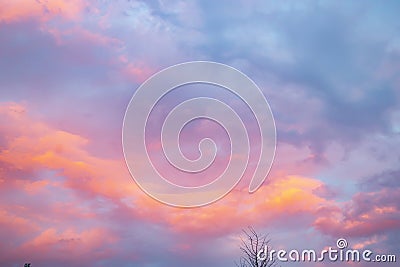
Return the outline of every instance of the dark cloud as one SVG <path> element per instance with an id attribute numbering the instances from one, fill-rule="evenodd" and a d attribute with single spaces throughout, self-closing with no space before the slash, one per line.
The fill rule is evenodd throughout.
<path id="1" fill-rule="evenodd" d="M 389 127 L 388 116 L 398 102 L 394 81 L 389 79 L 379 79 L 376 75 L 383 61 L 387 60 L 388 56 L 387 46 L 393 41 L 400 26 L 392 9 L 399 3 L 391 2 L 385 7 L 369 2 L 348 4 L 344 3 L 315 3 L 299 4 L 284 1 L 273 5 L 257 3 L 252 5 L 234 5 L 223 2 L 220 6 L 202 4 L 203 13 L 207 13 L 204 30 L 208 40 L 198 48 L 205 50 L 211 59 L 234 64 L 239 59 L 249 63 L 243 65 L 246 71 L 261 84 L 265 93 L 269 98 L 276 117 L 280 141 L 308 145 L 316 154 L 322 154 L 329 142 L 338 141 L 348 146 L 353 146 L 367 134 L 386 133 Z M 297 100 L 297 113 L 286 114 L 292 97 L 281 88 L 294 84 L 302 94 Z M 323 105 L 315 116 L 298 116 L 307 106 L 301 105 L 311 98 L 316 98 Z M 289 127 L 297 124 L 310 126 L 300 131 Z M 283 124 L 278 121 L 291 117 L 287 123 Z M 378 20 L 384 14 L 386 20 Z"/>
<path id="2" fill-rule="evenodd" d="M 389 170 L 383 172 L 379 174 L 376 174 L 372 176 L 364 178 L 360 183 L 361 188 L 370 191 L 374 191 L 387 188 L 399 188 L 400 186 L 400 170 Z"/>

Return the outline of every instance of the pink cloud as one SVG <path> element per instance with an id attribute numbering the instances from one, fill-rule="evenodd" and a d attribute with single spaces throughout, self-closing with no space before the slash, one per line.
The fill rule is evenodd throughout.
<path id="1" fill-rule="evenodd" d="M 27 0 L 17 0 L 13 1 L 7 1 L 3 3 L 0 9 L 0 20 L 8 22 L 12 22 L 23 19 L 30 18 L 37 18 L 41 20 L 47 20 L 54 16 L 60 16 L 64 17 L 68 19 L 77 19 L 85 6 L 85 2 L 81 0 L 62 1 L 62 0 L 43 1 Z"/>
<path id="2" fill-rule="evenodd" d="M 122 225 L 128 225 L 136 221 L 144 221 L 153 225 L 163 225 L 167 231 L 182 237 L 181 241 L 171 248 L 171 252 L 176 253 L 190 254 L 193 249 L 185 240 L 185 236 L 195 237 L 201 240 L 227 235 L 250 225 L 258 227 L 294 229 L 315 227 L 321 233 L 333 236 L 357 237 L 378 234 L 384 231 L 400 227 L 396 215 L 398 211 L 394 198 L 387 197 L 396 195 L 396 190 L 357 194 L 345 206 L 333 201 L 328 187 L 321 181 L 308 176 L 289 175 L 288 170 L 277 168 L 288 164 L 278 165 L 265 185 L 254 194 L 248 194 L 246 189 L 235 189 L 223 199 L 212 205 L 196 209 L 179 209 L 166 206 L 152 199 L 142 192 L 133 182 L 122 159 L 110 159 L 100 157 L 88 152 L 86 148 L 91 139 L 52 127 L 34 117 L 24 105 L 12 103 L 4 103 L 0 105 L 1 134 L 3 138 L 0 159 L 2 165 L 0 185 L 2 204 L 0 208 L 0 223 L 2 227 L 1 236 L 17 236 L 20 240 L 11 246 L 15 251 L 14 258 L 29 250 L 39 254 L 51 254 L 57 260 L 67 260 L 65 253 L 80 257 L 93 251 L 101 251 L 97 258 L 106 258 L 113 254 L 112 248 L 100 249 L 110 243 L 119 242 L 119 236 L 101 226 L 101 221 L 112 221 Z M 15 202 L 10 192 L 18 196 L 19 201 Z M 91 203 L 99 198 L 105 199 L 100 203 Z M 291 173 L 296 173 L 296 169 L 292 166 Z M 17 169 L 24 172 L 13 174 Z M 46 176 L 45 172 L 51 172 L 51 176 Z M 44 260 L 37 256 L 37 261 Z"/>
<path id="3" fill-rule="evenodd" d="M 64 131 L 53 129 L 49 126 L 28 116 L 24 107 L 16 104 L 3 104 L 0 108 L 0 113 L 2 113 L 2 121 L 7 123 L 7 128 L 2 129 L 8 141 L 6 148 L 1 151 L 0 156 L 1 162 L 11 165 L 18 169 L 25 170 L 53 170 L 58 171 L 59 175 L 67 177 L 65 185 L 75 189 L 94 193 L 98 193 L 113 197 L 117 197 L 131 194 L 134 187 L 122 161 L 101 159 L 89 154 L 85 149 L 85 145 L 90 141 L 80 136 Z M 25 187 L 30 190 L 45 185 L 46 181 L 30 181 L 31 184 Z M 3 179 L 3 184 L 16 182 L 8 179 Z"/>
<path id="4" fill-rule="evenodd" d="M 314 226 L 322 232 L 333 236 L 364 237 L 376 234 L 382 234 L 387 231 L 400 228 L 398 200 L 399 190 L 397 189 L 384 189 L 374 192 L 364 192 L 358 193 L 348 202 L 341 206 L 343 207 L 338 206 L 327 211 L 326 210 L 315 220 Z"/>
<path id="5" fill-rule="evenodd" d="M 130 177 L 122 159 L 116 160 L 97 157 L 86 151 L 85 147 L 90 140 L 69 132 L 57 130 L 37 120 L 30 116 L 24 106 L 16 104 L 3 104 L 0 108 L 3 120 L 9 122 L 8 127 L 4 130 L 9 137 L 6 148 L 0 154 L 0 160 L 5 163 L 21 169 L 34 171 L 45 170 L 52 170 L 65 179 L 63 183 L 45 179 L 19 179 L 18 184 L 26 194 L 40 194 L 40 190 L 44 190 L 50 186 L 64 188 L 74 191 L 89 199 L 98 196 L 103 196 L 113 201 L 118 206 L 125 206 L 121 211 L 128 213 L 131 218 L 137 217 L 158 223 L 167 223 L 172 230 L 183 233 L 214 234 L 222 234 L 249 224 L 271 224 L 288 217 L 308 214 L 312 215 L 315 210 L 328 202 L 314 193 L 314 190 L 322 185 L 320 181 L 310 178 L 298 176 L 284 176 L 272 178 L 269 184 L 264 186 L 254 195 L 241 190 L 235 190 L 221 201 L 210 206 L 199 209 L 183 210 L 167 207 L 153 200 L 139 190 Z M 16 185 L 14 180 L 4 179 L 3 184 L 12 184 Z M 208 227 L 216 224 L 220 227 Z"/>

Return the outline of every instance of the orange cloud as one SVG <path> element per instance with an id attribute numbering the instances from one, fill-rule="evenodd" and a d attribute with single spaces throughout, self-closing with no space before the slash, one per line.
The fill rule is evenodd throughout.
<path id="1" fill-rule="evenodd" d="M 7 148 L 0 153 L 0 161 L 25 170 L 35 170 L 40 169 L 56 171 L 60 176 L 65 177 L 65 182 L 55 185 L 68 188 L 91 198 L 98 196 L 106 197 L 119 205 L 125 207 L 121 212 L 157 223 L 167 224 L 173 231 L 215 235 L 221 234 L 249 225 L 262 225 L 273 224 L 294 216 L 313 216 L 319 208 L 330 202 L 315 194 L 316 189 L 324 185 L 320 181 L 310 178 L 299 176 L 292 176 L 272 177 L 268 185 L 264 185 L 254 194 L 248 194 L 246 190 L 234 190 L 222 200 L 209 206 L 197 209 L 178 209 L 165 206 L 152 199 L 139 190 L 130 177 L 124 163 L 123 159 L 104 159 L 91 154 L 84 149 L 90 140 L 78 135 L 55 129 L 29 116 L 23 106 L 15 104 L 2 104 L 0 108 L 0 112 L 9 123 L 9 127 L 4 131 L 9 131 Z M 56 182 L 45 180 L 34 181 L 28 180 L 21 180 L 22 188 L 29 194 Z"/>
<path id="2" fill-rule="evenodd" d="M 398 211 L 395 200 L 389 201 L 384 197 L 399 195 L 394 192 L 359 193 L 349 202 L 342 205 L 324 197 L 326 193 L 319 192 L 326 186 L 322 181 L 309 177 L 297 175 L 289 175 L 283 170 L 276 171 L 256 193 L 249 195 L 246 188 L 234 190 L 221 200 L 211 205 L 195 209 L 181 209 L 166 206 L 152 199 L 141 191 L 132 180 L 122 158 L 113 159 L 99 157 L 89 152 L 86 147 L 91 141 L 90 137 L 86 137 L 55 128 L 31 116 L 24 105 L 12 103 L 1 103 L 0 108 L 0 133 L 2 137 L 0 156 L 0 188 L 2 204 L 0 208 L 0 234 L 7 239 L 14 237 L 19 241 L 7 243 L 7 251 L 3 253 L 18 259 L 22 254 L 37 255 L 36 261 L 43 260 L 40 255 L 53 255 L 55 260 L 69 260 L 65 255 L 74 255 L 81 258 L 83 254 L 98 251 L 98 259 L 110 257 L 113 253 L 106 244 L 118 243 L 119 234 L 106 230 L 99 222 L 115 222 L 124 225 L 139 221 L 163 226 L 165 230 L 170 231 L 183 239 L 170 248 L 171 253 L 190 254 L 194 249 L 185 237 L 204 239 L 223 236 L 236 232 L 250 225 L 258 228 L 271 227 L 281 227 L 295 229 L 301 228 L 308 229 L 313 227 L 323 233 L 333 236 L 357 237 L 378 234 L 386 229 L 400 228 L 396 215 Z M 18 203 L 13 202 L 10 192 L 18 198 Z M 370 243 L 358 243 L 359 248 Z M 51 175 L 42 175 L 51 171 Z"/>
<path id="3" fill-rule="evenodd" d="M 28 18 L 37 18 L 40 20 L 46 20 L 54 16 L 60 16 L 64 17 L 68 19 L 76 19 L 81 13 L 85 5 L 85 3 L 81 0 L 69 0 L 71 1 L 55 0 L 48 1 L 46 0 L 42 1 L 28 0 L 16 0 L 12 1 L 3 1 L 0 8 L 0 20 L 8 22 L 16 21 Z"/>
<path id="4" fill-rule="evenodd" d="M 295 176 L 288 176 L 275 179 L 269 184 L 262 187 L 254 194 L 248 194 L 247 190 L 234 190 L 220 201 L 209 206 L 195 209 L 169 210 L 165 211 L 166 220 L 173 230 L 179 232 L 188 232 L 202 236 L 211 235 L 219 235 L 252 225 L 255 226 L 260 225 L 264 226 L 273 225 L 279 222 L 286 222 L 288 218 L 298 216 L 311 216 L 312 219 L 315 213 L 321 206 L 326 205 L 328 201 L 318 196 L 314 195 L 314 190 L 320 186 L 321 182 L 310 178 Z"/>
<path id="5" fill-rule="evenodd" d="M 263 186 L 255 194 L 248 194 L 246 188 L 234 190 L 220 201 L 208 206 L 196 209 L 179 209 L 166 206 L 150 198 L 139 189 L 132 180 L 122 159 L 107 159 L 95 156 L 85 149 L 90 140 L 79 135 L 55 129 L 31 117 L 24 106 L 11 103 L 3 103 L 0 107 L 0 118 L 3 125 L 0 129 L 6 140 L 4 148 L 0 153 L 0 163 L 18 170 L 36 172 L 42 170 L 50 170 L 65 178 L 61 181 L 55 181 L 50 178 L 30 176 L 26 178 L 20 177 L 10 179 L 7 168 L 2 170 L 0 189 L 11 184 L 28 195 L 45 193 L 51 186 L 70 190 L 90 200 L 99 197 L 104 197 L 113 204 L 116 209 L 111 214 L 122 220 L 129 220 L 139 219 L 165 225 L 171 230 L 177 233 L 189 233 L 200 236 L 222 235 L 250 225 L 255 226 L 267 226 L 286 225 L 290 227 L 292 223 L 301 221 L 305 227 L 314 227 L 324 233 L 332 235 L 344 234 L 348 236 L 368 235 L 387 229 L 399 227 L 398 221 L 392 215 L 398 212 L 397 206 L 382 198 L 386 193 L 366 193 L 356 196 L 349 208 L 343 208 L 338 204 L 318 193 L 321 187 L 325 186 L 323 182 L 309 177 L 290 175 L 275 176 L 270 177 L 267 184 Z M 69 210 L 66 216 L 91 218 L 97 215 L 84 209 L 73 209 L 74 203 L 51 203 L 51 213 L 60 215 L 57 210 Z M 377 204 L 368 208 L 361 206 L 365 198 L 374 198 Z M 10 222 L 11 218 L 21 218 L 17 215 L 2 212 L 3 222 Z"/>
<path id="6" fill-rule="evenodd" d="M 122 160 L 103 159 L 93 156 L 84 149 L 89 140 L 78 135 L 54 129 L 28 116 L 24 107 L 16 104 L 3 104 L 0 108 L 1 115 L 5 116 L 4 120 L 10 122 L 7 129 L 3 130 L 9 132 L 7 147 L 0 152 L 0 161 L 21 170 L 55 170 L 61 175 L 67 178 L 65 185 L 74 189 L 115 198 L 128 195 L 133 195 L 136 190 L 135 186 L 132 182 Z M 49 181 L 20 181 L 28 192 L 37 189 L 41 186 L 45 186 Z M 4 183 L 17 182 L 3 177 Z"/>

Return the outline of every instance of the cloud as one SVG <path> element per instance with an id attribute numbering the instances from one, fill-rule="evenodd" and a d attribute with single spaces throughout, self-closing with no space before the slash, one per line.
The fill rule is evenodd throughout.
<path id="1" fill-rule="evenodd" d="M 393 188 L 397 188 L 400 186 L 400 182 L 399 178 L 400 176 L 400 170 L 386 170 L 379 174 L 373 175 L 369 177 L 364 178 L 360 184 L 361 188 L 366 189 L 370 191 L 376 191 L 374 190 Z"/>
<path id="2" fill-rule="evenodd" d="M 322 216 L 315 221 L 315 227 L 325 233 L 335 236 L 362 237 L 370 236 L 376 234 L 384 234 L 392 230 L 400 228 L 398 213 L 399 214 L 398 200 L 396 195 L 400 194 L 397 189 L 395 190 L 385 190 L 368 193 L 359 193 L 354 196 L 352 200 L 345 204 L 343 208 L 335 209 L 331 210 L 327 216 Z"/>
<path id="3" fill-rule="evenodd" d="M 262 187 L 256 194 L 248 195 L 246 190 L 234 190 L 223 199 L 215 204 L 196 210 L 184 210 L 178 213 L 174 212 L 170 212 L 166 219 L 172 229 L 177 232 L 190 233 L 201 238 L 207 238 L 207 236 L 222 236 L 237 229 L 245 228 L 249 225 L 268 227 L 284 226 L 293 227 L 288 219 L 296 217 L 300 221 L 306 225 L 312 221 L 313 214 L 316 209 L 327 203 L 324 199 L 314 195 L 312 191 L 320 185 L 320 182 L 310 178 L 292 176 L 279 178 Z"/>
<path id="4" fill-rule="evenodd" d="M 297 217 L 297 227 L 300 220 L 304 226 L 310 225 L 315 210 L 328 201 L 312 193 L 323 184 L 315 179 L 297 176 L 277 177 L 255 194 L 250 195 L 242 190 L 234 191 L 221 201 L 213 205 L 198 209 L 178 209 L 165 206 L 153 200 L 138 189 L 129 176 L 122 160 L 106 159 L 90 154 L 85 148 L 90 141 L 78 135 L 56 129 L 38 120 L 24 105 L 13 103 L 3 103 L 0 107 L 2 125 L 8 124 L 0 130 L 4 138 L 0 155 L 2 166 L 2 181 L 0 189 L 2 193 L 2 221 L 4 228 L 20 238 L 13 246 L 15 253 L 27 253 L 26 251 L 40 251 L 45 254 L 50 253 L 54 256 L 51 261 L 65 261 L 72 263 L 59 253 L 63 251 L 81 257 L 81 252 L 96 250 L 99 246 L 104 253 L 99 256 L 98 260 L 114 257 L 115 246 L 121 242 L 120 238 L 126 228 L 134 223 L 133 231 L 137 231 L 148 224 L 164 226 L 164 236 L 175 235 L 170 253 L 185 255 L 194 249 L 207 250 L 207 240 L 225 236 L 251 224 L 267 227 L 296 227 L 287 219 Z M 185 244 L 195 237 L 199 240 L 197 246 L 189 247 Z M 143 249 L 140 255 L 148 255 L 151 251 Z M 8 262 L 12 262 L 18 255 L 13 253 Z M 38 262 L 43 262 L 45 258 L 33 257 Z M 108 239 L 113 240 L 116 244 L 108 244 Z M 129 240 L 138 240 L 134 235 Z M 0 235 L 7 236 L 4 230 Z M 104 230 L 109 227 L 115 230 Z"/>
<path id="5" fill-rule="evenodd" d="M 381 79 L 375 75 L 381 71 L 382 63 L 394 57 L 388 55 L 387 46 L 394 42 L 393 30 L 398 26 L 389 5 L 379 10 L 373 3 L 362 3 L 351 6 L 345 3 L 315 3 L 299 4 L 285 1 L 274 5 L 264 3 L 228 5 L 229 9 L 223 11 L 217 7 L 212 9 L 205 3 L 200 7 L 211 12 L 204 19 L 203 28 L 208 37 L 206 45 L 212 58 L 239 66 L 260 84 L 271 103 L 276 119 L 281 141 L 308 145 L 313 151 L 317 159 L 323 159 L 324 152 L 330 142 L 339 142 L 346 146 L 355 146 L 368 133 L 385 133 L 390 127 L 388 117 L 396 106 L 398 96 L 392 79 Z M 381 29 L 380 34 L 370 35 L 371 29 Z M 386 20 L 377 20 L 385 12 Z"/>
<path id="6" fill-rule="evenodd" d="M 43 123 L 38 121 L 26 114 L 26 110 L 23 106 L 16 104 L 3 104 L 0 110 L 2 117 L 3 125 L 7 124 L 7 128 L 2 129 L 3 135 L 9 138 L 5 147 L 3 147 L 0 157 L 2 164 L 18 170 L 37 172 L 44 170 L 53 170 L 59 175 L 67 178 L 65 184 L 77 190 L 100 193 L 113 197 L 117 197 L 132 190 L 133 186 L 126 171 L 122 162 L 114 160 L 108 160 L 94 157 L 85 151 L 84 147 L 89 141 L 81 136 L 60 130 L 54 129 Z M 131 186 L 119 187 L 117 182 L 120 181 L 124 184 L 131 184 Z M 32 176 L 24 177 L 31 181 L 36 179 Z M 8 179 L 3 181 L 13 183 L 16 181 Z"/>
<path id="7" fill-rule="evenodd" d="M 40 20 L 47 20 L 53 17 L 57 16 L 61 16 L 68 19 L 73 20 L 79 18 L 85 6 L 85 2 L 80 0 L 64 1 L 54 0 L 56 1 L 46 1 L 24 0 L 17 0 L 3 3 L 0 12 L 0 21 L 4 21 L 8 23 L 33 18 Z"/>
<path id="8" fill-rule="evenodd" d="M 395 250 L 399 239 L 398 174 L 398 138 L 399 78 L 398 2 L 392 0 L 385 3 L 291 2 L 212 2 L 114 1 L 87 2 L 75 1 L 9 1 L 0 8 L 0 147 L 0 237 L 1 265 L 12 265 L 28 255 L 42 266 L 116 265 L 165 266 L 198 265 L 226 266 L 238 252 L 234 237 L 244 226 L 253 225 L 264 231 L 274 233 L 280 248 L 293 244 L 304 247 L 304 239 L 311 245 L 322 246 L 345 234 L 356 247 Z M 273 110 L 278 128 L 278 147 L 276 161 L 264 186 L 252 196 L 239 187 L 218 203 L 196 210 L 176 209 L 164 206 L 145 195 L 133 182 L 123 162 L 120 140 L 123 112 L 138 84 L 162 68 L 188 60 L 211 60 L 231 64 L 246 73 L 262 88 Z M 48 260 L 39 256 L 44 252 L 55 256 Z M 209 129 L 200 124 L 199 135 Z M 97 255 L 93 259 L 83 253 Z"/>

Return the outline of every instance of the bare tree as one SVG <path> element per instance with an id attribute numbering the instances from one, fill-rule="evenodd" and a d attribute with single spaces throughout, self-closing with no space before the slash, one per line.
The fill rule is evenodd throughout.
<path id="1" fill-rule="evenodd" d="M 256 232 L 252 227 L 248 227 L 247 231 L 243 229 L 244 237 L 245 238 L 241 237 L 241 241 L 240 250 L 242 251 L 242 255 L 240 258 L 239 263 L 235 262 L 238 267 L 276 267 L 276 259 L 269 259 L 269 252 L 271 251 L 270 240 L 266 235 L 261 235 Z M 259 259 L 258 255 L 261 250 L 264 253 L 262 258 L 261 256 Z"/>

